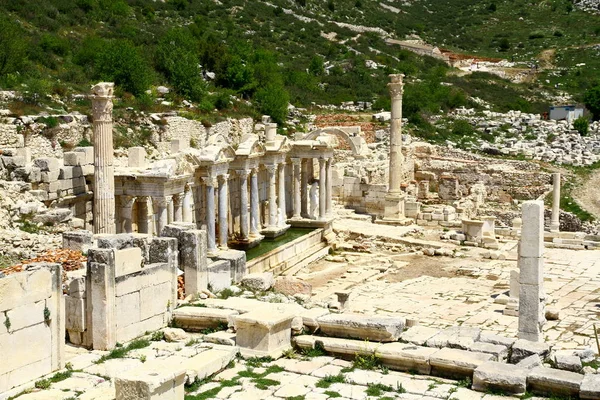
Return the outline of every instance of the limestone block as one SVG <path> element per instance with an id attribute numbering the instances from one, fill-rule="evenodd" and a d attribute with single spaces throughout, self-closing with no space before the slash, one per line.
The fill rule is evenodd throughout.
<path id="1" fill-rule="evenodd" d="M 486 362 L 475 369 L 473 377 L 473 382 L 472 389 L 480 392 L 495 391 L 499 391 L 503 393 L 518 394 L 523 394 L 526 390 L 526 386 L 527 370 L 514 365 L 497 362 Z"/>
<path id="2" fill-rule="evenodd" d="M 50 193 L 55 193 L 59 190 L 61 189 L 61 185 L 59 181 L 55 181 L 51 182 L 44 182 L 39 184 L 38 187 L 41 190 L 43 190 Z"/>
<path id="3" fill-rule="evenodd" d="M 523 203 L 522 208 L 523 221 L 524 221 L 521 231 L 520 256 L 525 257 L 542 257 L 544 249 L 544 218 L 543 214 L 544 210 L 544 206 L 543 201 L 539 201 L 527 201 Z"/>
<path id="4" fill-rule="evenodd" d="M 581 359 L 577 356 L 570 352 L 564 353 L 566 352 L 557 352 L 554 356 L 554 360 L 556 364 L 556 368 L 558 369 L 575 372 L 581 372 L 582 366 Z"/>
<path id="5" fill-rule="evenodd" d="M 386 343 L 377 348 L 376 354 L 386 366 L 393 370 L 404 371 L 417 371 L 421 374 L 428 375 L 431 373 L 431 366 L 429 362 L 431 356 L 435 353 L 439 351 L 439 349 L 400 343 Z"/>
<path id="6" fill-rule="evenodd" d="M 116 400 L 181 400 L 185 396 L 184 387 L 186 372 L 181 364 L 158 359 L 151 361 L 137 368 L 125 372 L 115 379 Z"/>
<path id="7" fill-rule="evenodd" d="M 263 273 L 257 273 L 249 274 L 242 278 L 241 283 L 243 285 L 251 290 L 264 291 L 269 289 L 273 286 L 274 282 L 273 273 L 269 272 Z"/>
<path id="8" fill-rule="evenodd" d="M 298 294 L 302 294 L 310 296 L 312 293 L 312 285 L 309 284 L 298 278 L 289 276 L 280 276 L 275 279 L 274 290 L 277 292 L 284 294 L 288 296 L 292 296 Z"/>
<path id="9" fill-rule="evenodd" d="M 59 169 L 59 163 L 58 159 L 54 158 L 40 158 L 33 160 L 33 162 L 34 166 L 40 168 L 41 172 L 54 171 L 58 171 Z"/>
<path id="10" fill-rule="evenodd" d="M 177 153 L 186 149 L 189 148 L 189 140 L 179 139 L 175 139 L 171 140 L 171 153 Z"/>
<path id="11" fill-rule="evenodd" d="M 27 147 L 16 148 L 16 156 L 18 157 L 22 157 L 26 160 L 25 161 L 26 164 L 31 163 L 32 155 L 32 153 L 31 148 Z"/>
<path id="12" fill-rule="evenodd" d="M 68 296 L 65 296 L 65 307 L 66 325 L 66 329 L 76 332 L 84 332 L 86 328 L 86 313 L 85 315 L 86 306 L 85 299 Z"/>
<path id="13" fill-rule="evenodd" d="M 204 342 L 217 344 L 221 345 L 234 346 L 236 345 L 236 334 L 226 331 L 217 331 L 204 336 L 203 339 Z"/>
<path id="14" fill-rule="evenodd" d="M 537 285 L 543 285 L 543 268 L 544 262 L 543 257 L 519 257 L 519 271 L 518 280 L 520 284 Z"/>
<path id="15" fill-rule="evenodd" d="M 329 336 L 345 338 L 355 338 L 373 341 L 379 341 L 383 342 L 396 341 L 400 338 L 405 325 L 405 319 L 400 317 L 373 317 L 356 314 L 330 314 L 317 319 L 321 332 Z"/>
<path id="16" fill-rule="evenodd" d="M 1 158 L 3 164 L 5 168 L 10 169 L 14 169 L 22 167 L 25 167 L 26 163 L 26 161 L 24 157 L 15 156 L 13 157 L 2 156 Z"/>
<path id="17" fill-rule="evenodd" d="M 178 244 L 177 239 L 173 238 L 158 237 L 160 238 L 155 238 L 150 242 L 149 257 L 150 263 L 170 263 L 177 262 L 178 258 Z"/>
<path id="18" fill-rule="evenodd" d="M 85 154 L 85 164 L 88 165 L 93 165 L 94 163 L 94 148 L 90 146 L 91 147 L 78 147 L 72 150 L 75 152 L 81 152 Z"/>
<path id="19" fill-rule="evenodd" d="M 579 394 L 581 384 L 584 376 L 577 373 L 542 367 L 536 367 L 530 371 L 527 379 L 527 383 L 531 391 L 538 394 L 554 396 L 558 395 L 571 396 L 576 398 Z"/>
<path id="20" fill-rule="evenodd" d="M 541 340 L 541 324 L 545 321 L 545 316 L 543 311 L 544 305 L 540 298 L 540 286 L 536 285 L 531 285 L 520 283 L 519 306 L 519 338 L 533 341 L 537 341 Z"/>
<path id="21" fill-rule="evenodd" d="M 177 328 L 166 328 L 161 332 L 163 332 L 165 340 L 168 342 L 179 342 L 186 341 L 189 337 L 189 336 L 183 329 Z"/>
<path id="22" fill-rule="evenodd" d="M 146 150 L 142 147 L 132 147 L 128 149 L 128 166 L 131 168 L 146 168 L 146 155 L 147 157 Z"/>
<path id="23" fill-rule="evenodd" d="M 84 276 L 74 278 L 69 282 L 67 290 L 67 294 L 72 297 L 77 298 L 85 298 L 86 296 L 85 276 Z"/>
<path id="24" fill-rule="evenodd" d="M 505 361 L 508 356 L 508 348 L 502 345 L 497 345 L 489 343 L 476 342 L 467 350 L 484 353 L 490 354 L 494 355 L 494 361 Z"/>
<path id="25" fill-rule="evenodd" d="M 400 339 L 401 341 L 421 346 L 425 344 L 428 340 L 439 333 L 441 331 L 438 329 L 418 325 L 410 328 L 401 334 Z"/>
<path id="26" fill-rule="evenodd" d="M 0 312 L 2 312 L 14 309 L 24 304 L 39 302 L 52 296 L 52 288 L 49 283 L 52 278 L 52 273 L 47 269 L 37 269 L 37 270 L 24 272 L 7 276 L 0 280 Z"/>
<path id="27" fill-rule="evenodd" d="M 600 399 L 600 375 L 596 374 L 585 374 L 580 387 L 579 397 L 582 399 Z"/>
<path id="28" fill-rule="evenodd" d="M 547 343 L 539 342 L 534 342 L 527 340 L 523 339 L 519 339 L 513 344 L 510 362 L 514 365 L 529 356 L 536 354 L 543 359 L 549 354 L 550 348 Z"/>
<path id="29" fill-rule="evenodd" d="M 139 290 L 122 296 L 117 296 L 115 299 L 115 318 L 117 330 L 139 322 L 141 319 L 141 310 L 142 304 L 140 300 L 140 295 Z"/>
<path id="30" fill-rule="evenodd" d="M 454 326 L 441 331 L 436 335 L 427 340 L 426 345 L 430 347 L 446 347 L 451 344 L 455 347 L 463 347 L 468 346 L 479 339 L 481 332 L 479 328 L 460 326 Z"/>
<path id="31" fill-rule="evenodd" d="M 84 230 L 78 230 L 76 231 L 64 232 L 62 235 L 62 245 L 63 249 L 78 250 L 80 251 L 86 249 L 92 245 L 93 239 L 93 235 L 90 231 Z"/>
<path id="32" fill-rule="evenodd" d="M 217 254 L 213 259 L 220 260 L 227 260 L 230 264 L 231 279 L 233 283 L 240 283 L 247 273 L 246 260 L 246 254 L 244 251 L 234 250 L 228 250 L 226 251 L 222 251 Z M 267 289 L 259 289 L 257 290 L 269 290 Z M 271 281 L 271 286 L 273 284 Z"/>
<path id="33" fill-rule="evenodd" d="M 66 166 L 78 166 L 85 165 L 87 160 L 86 159 L 86 154 L 83 152 L 75 151 L 71 151 L 73 152 L 66 152 L 63 154 L 64 164 Z"/>
<path id="34" fill-rule="evenodd" d="M 527 357 L 517 363 L 516 365 L 522 368 L 528 369 L 532 369 L 536 367 L 542 366 L 542 361 L 539 356 L 540 355 L 534 354 L 532 355 Z"/>
<path id="35" fill-rule="evenodd" d="M 173 300 L 174 296 L 172 282 L 166 282 L 140 289 L 140 300 L 142 305 L 141 312 L 141 319 L 144 320 L 156 316 L 163 316 L 173 305 Z"/>
<path id="36" fill-rule="evenodd" d="M 140 248 L 134 247 L 115 250 L 115 273 L 117 277 L 134 273 L 140 271 L 142 267 L 142 252 Z"/>
<path id="37" fill-rule="evenodd" d="M 515 270 L 511 270 L 510 273 L 510 289 L 509 293 L 511 298 L 514 298 L 518 299 L 519 295 L 519 284 L 520 280 L 519 275 L 520 277 L 519 271 Z"/>
<path id="38" fill-rule="evenodd" d="M 318 319 L 319 318 L 328 314 L 329 314 L 329 310 L 322 308 L 315 307 L 301 312 L 300 315 L 302 318 L 303 325 L 309 330 L 315 331 L 319 328 Z"/>
<path id="39" fill-rule="evenodd" d="M 382 345 L 379 343 L 357 340 L 323 337 L 319 337 L 307 335 L 302 335 L 294 338 L 295 345 L 303 349 L 315 348 L 317 346 L 323 349 L 329 354 L 342 358 L 353 358 L 358 355 L 364 356 L 367 355 L 375 355 L 377 350 Z"/>
<path id="40" fill-rule="evenodd" d="M 275 358 L 280 357 L 283 352 L 291 348 L 291 324 L 293 319 L 296 315 L 287 308 L 282 305 L 272 305 L 267 308 L 263 308 L 235 317 L 235 322 L 237 334 L 236 338 L 236 342 L 240 349 L 240 353 L 245 357 L 257 357 L 269 356 Z"/>
<path id="41" fill-rule="evenodd" d="M 235 358 L 239 350 L 237 346 L 213 345 L 213 348 L 202 352 L 199 354 L 184 361 L 183 366 L 186 370 L 186 382 L 190 384 L 197 380 L 202 380 L 219 372 L 226 368 L 229 363 Z"/>
<path id="42" fill-rule="evenodd" d="M 98 247 L 104 249 L 113 249 L 120 250 L 133 247 L 133 236 L 130 234 L 125 233 L 116 235 L 110 234 L 99 234 L 94 237 L 97 239 Z"/>
<path id="43" fill-rule="evenodd" d="M 493 355 L 484 353 L 473 352 L 457 349 L 444 348 L 432 354 L 430 358 L 430 364 L 432 368 L 432 374 L 438 376 L 460 379 L 467 377 L 472 379 L 473 373 L 475 369 L 484 363 L 493 359 Z"/>
<path id="44" fill-rule="evenodd" d="M 478 340 L 481 342 L 488 343 L 505 346 L 506 347 L 511 347 L 517 339 L 513 338 L 502 336 L 488 332 L 481 332 L 480 336 Z"/>
<path id="45" fill-rule="evenodd" d="M 232 283 L 231 281 L 230 264 L 227 260 L 220 260 L 210 263 L 208 266 L 208 289 L 214 293 L 218 293 L 225 289 L 230 287 Z M 186 293 L 188 292 L 186 289 Z"/>
<path id="46" fill-rule="evenodd" d="M 239 314 L 236 310 L 221 309 L 217 309 L 201 307 L 186 306 L 176 309 L 173 313 L 173 317 L 178 326 L 190 331 L 200 331 L 209 328 L 221 328 L 226 329 L 227 326 L 231 326 L 235 323 L 234 318 Z"/>

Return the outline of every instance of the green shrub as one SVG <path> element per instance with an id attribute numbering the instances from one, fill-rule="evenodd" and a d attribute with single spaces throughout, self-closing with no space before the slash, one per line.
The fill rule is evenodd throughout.
<path id="1" fill-rule="evenodd" d="M 130 40 L 115 40 L 105 45 L 95 58 L 95 65 L 98 78 L 104 80 L 113 81 L 120 86 L 126 91 L 136 95 L 141 95 L 149 88 L 152 82 L 152 71 L 149 64 L 143 56 L 140 50 Z"/>
<path id="2" fill-rule="evenodd" d="M 586 136 L 588 133 L 589 127 L 589 123 L 588 119 L 582 116 L 574 120 L 573 125 L 574 129 L 582 136 Z"/>
<path id="3" fill-rule="evenodd" d="M 594 120 L 600 120 L 600 84 L 599 84 L 591 88 L 586 91 L 584 97 L 584 102 L 589 111 L 592 113 Z"/>
<path id="4" fill-rule="evenodd" d="M 282 85 L 274 84 L 270 84 L 257 90 L 255 97 L 259 109 L 263 114 L 268 115 L 276 122 L 282 124 L 285 122 L 287 115 L 287 109 L 289 101 L 289 94 Z"/>

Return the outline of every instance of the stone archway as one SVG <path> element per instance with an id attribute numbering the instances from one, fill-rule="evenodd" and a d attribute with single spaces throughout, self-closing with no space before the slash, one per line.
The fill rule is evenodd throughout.
<path id="1" fill-rule="evenodd" d="M 366 142 L 363 137 L 357 134 L 352 136 L 347 132 L 341 128 L 333 127 L 324 128 L 318 129 L 307 134 L 304 138 L 306 140 L 316 140 L 319 136 L 323 134 L 327 134 L 335 136 L 341 140 L 349 146 L 352 152 L 355 157 L 363 157 L 367 154 L 369 150 L 367 146 Z"/>

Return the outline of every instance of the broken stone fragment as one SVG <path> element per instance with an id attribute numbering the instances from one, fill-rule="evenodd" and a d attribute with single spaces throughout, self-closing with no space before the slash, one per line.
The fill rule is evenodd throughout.
<path id="1" fill-rule="evenodd" d="M 242 285 L 246 287 L 251 290 L 257 290 L 264 291 L 268 290 L 273 286 L 274 282 L 273 273 L 269 272 L 264 273 L 255 273 L 246 275 L 241 281 Z"/>
<path id="2" fill-rule="evenodd" d="M 396 341 L 400 338 L 405 325 L 405 319 L 401 317 L 382 317 L 368 316 L 356 314 L 330 314 L 316 319 L 322 332 L 329 336 L 344 338 L 356 338 L 365 340 L 385 342 Z"/>

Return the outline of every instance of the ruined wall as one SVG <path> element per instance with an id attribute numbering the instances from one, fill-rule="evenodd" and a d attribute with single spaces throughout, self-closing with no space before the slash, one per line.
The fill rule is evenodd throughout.
<path id="1" fill-rule="evenodd" d="M 6 276 L 0 278 L 0 346 L 2 357 L 0 364 L 0 393 L 64 367 L 64 304 L 62 292 L 62 267 L 57 264 L 30 264 L 26 271 Z"/>

